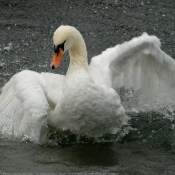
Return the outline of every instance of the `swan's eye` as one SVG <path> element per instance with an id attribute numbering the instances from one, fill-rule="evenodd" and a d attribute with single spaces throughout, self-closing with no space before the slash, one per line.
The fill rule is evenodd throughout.
<path id="1" fill-rule="evenodd" d="M 61 48 L 64 52 L 64 43 L 67 41 L 65 40 L 62 44 L 56 45 L 54 45 L 54 51 L 55 53 L 59 53 L 59 48 Z"/>

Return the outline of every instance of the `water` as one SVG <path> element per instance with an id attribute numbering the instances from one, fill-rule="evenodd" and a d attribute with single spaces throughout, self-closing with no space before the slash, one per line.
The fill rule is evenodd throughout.
<path id="1" fill-rule="evenodd" d="M 34 70 L 40 72 L 52 72 L 49 67 L 49 63 L 53 52 L 52 34 L 57 27 L 62 24 L 66 24 L 73 25 L 82 32 L 82 34 L 86 41 L 89 58 L 99 53 L 109 47 L 127 40 L 144 32 L 158 36 L 162 42 L 162 49 L 175 58 L 174 26 L 175 4 L 174 0 L 162 1 L 147 1 L 143 0 L 135 1 L 119 1 L 112 0 L 102 1 L 96 0 L 91 2 L 85 1 L 73 1 L 69 0 L 65 1 L 51 1 L 41 0 L 35 1 L 1 0 L 0 5 L 0 82 L 0 87 L 9 80 L 12 75 L 22 70 L 27 69 Z M 128 135 L 120 138 L 117 142 L 110 142 L 110 136 L 106 136 L 106 142 L 89 140 L 85 138 L 81 139 L 77 142 L 74 136 L 66 137 L 64 135 L 57 145 L 51 143 L 43 145 L 38 145 L 26 140 L 19 140 L 3 138 L 0 139 L 0 173 L 4 172 L 9 173 L 58 173 L 62 172 L 73 173 L 93 173 L 97 172 L 121 174 L 140 174 L 156 174 L 171 175 L 175 174 L 175 158 L 174 149 L 175 139 L 174 127 L 175 125 L 173 108 L 167 108 L 166 104 L 161 101 L 162 106 L 160 110 L 148 110 L 143 106 L 138 109 L 132 108 L 132 101 L 128 101 L 123 98 L 125 105 L 131 107 L 127 109 L 127 114 L 132 118 L 131 123 L 132 129 Z M 65 74 L 67 69 L 69 60 L 67 54 L 61 62 L 61 67 L 54 72 Z"/>
<path id="2" fill-rule="evenodd" d="M 0 158 L 1 166 L 1 172 L 15 172 L 22 173 L 20 172 L 34 173 L 39 172 L 46 173 L 50 172 L 55 173 L 65 172 L 69 173 L 71 172 L 78 173 L 82 172 L 93 173 L 97 172 L 123 174 L 173 174 L 174 170 L 174 163 L 175 159 L 173 153 L 160 149 L 148 149 L 143 146 L 136 144 L 101 143 L 88 144 L 79 144 L 68 147 L 52 146 L 42 146 L 27 142 L 28 143 L 23 142 L 9 141 L 3 140 L 0 145 L 1 149 L 1 160 Z"/>

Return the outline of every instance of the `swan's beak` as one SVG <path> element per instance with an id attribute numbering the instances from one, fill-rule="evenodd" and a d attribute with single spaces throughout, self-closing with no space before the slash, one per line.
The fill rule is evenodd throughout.
<path id="1" fill-rule="evenodd" d="M 54 54 L 52 60 L 50 64 L 50 67 L 53 69 L 58 68 L 59 65 L 63 54 L 64 53 L 63 49 L 59 48 L 59 52 L 57 53 L 54 52 Z"/>

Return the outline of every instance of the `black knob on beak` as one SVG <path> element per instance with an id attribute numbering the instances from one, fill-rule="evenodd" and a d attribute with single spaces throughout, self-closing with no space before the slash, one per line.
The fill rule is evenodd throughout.
<path id="1" fill-rule="evenodd" d="M 56 66 L 52 65 L 52 69 L 55 69 L 55 67 Z"/>

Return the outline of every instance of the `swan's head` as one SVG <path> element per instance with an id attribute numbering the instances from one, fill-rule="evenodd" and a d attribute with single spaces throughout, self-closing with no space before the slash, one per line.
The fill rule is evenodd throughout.
<path id="1" fill-rule="evenodd" d="M 56 31 L 55 31 L 53 36 L 54 48 L 54 54 L 51 62 L 50 65 L 51 68 L 54 69 L 58 67 L 61 60 L 62 56 L 65 52 L 66 50 L 70 49 L 73 44 L 74 40 L 75 35 L 76 37 L 77 31 L 79 34 L 78 30 L 73 27 L 69 26 L 63 26 L 63 25 L 56 29 Z"/>

